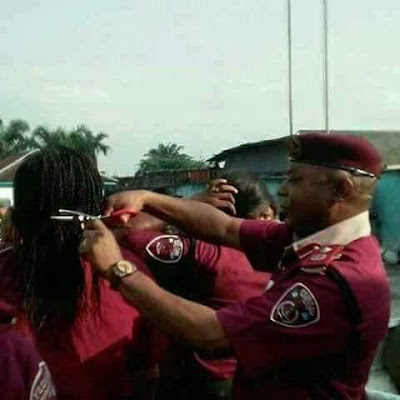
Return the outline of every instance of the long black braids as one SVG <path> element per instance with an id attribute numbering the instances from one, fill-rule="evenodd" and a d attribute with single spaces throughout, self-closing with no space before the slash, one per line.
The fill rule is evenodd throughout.
<path id="1" fill-rule="evenodd" d="M 57 215 L 60 208 L 80 211 L 93 215 L 102 214 L 102 182 L 94 162 L 89 156 L 71 149 L 61 147 L 41 150 L 28 157 L 18 170 L 15 177 L 14 186 L 15 209 L 13 215 L 13 220 L 19 234 L 16 249 L 16 268 L 20 275 L 25 309 L 29 319 L 37 329 L 57 319 L 67 324 L 72 324 L 86 305 L 84 299 L 85 278 L 78 250 L 82 232 L 79 222 L 61 222 L 50 219 L 50 215 Z M 94 286 L 94 292 L 98 294 L 98 282 Z"/>

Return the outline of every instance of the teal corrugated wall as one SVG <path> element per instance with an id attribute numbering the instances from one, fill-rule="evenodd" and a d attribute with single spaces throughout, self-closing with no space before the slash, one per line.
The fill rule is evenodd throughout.
<path id="1" fill-rule="evenodd" d="M 388 171 L 383 174 L 379 182 L 373 203 L 373 212 L 377 214 L 377 220 L 373 222 L 373 229 L 380 240 L 383 252 L 388 251 L 395 253 L 388 257 L 398 257 L 400 249 L 400 170 L 396 170 L 394 171 Z"/>
<path id="2" fill-rule="evenodd" d="M 183 197 L 189 197 L 195 194 L 196 193 L 203 191 L 206 187 L 206 185 L 204 184 L 185 184 L 181 186 L 171 187 L 170 189 L 175 195 Z"/>

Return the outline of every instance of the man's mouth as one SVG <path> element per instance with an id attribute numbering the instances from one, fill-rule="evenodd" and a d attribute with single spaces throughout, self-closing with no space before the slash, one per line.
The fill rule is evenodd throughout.
<path id="1" fill-rule="evenodd" d="M 287 213 L 289 210 L 289 206 L 283 203 L 283 205 L 281 202 L 280 207 L 280 211 Z"/>
<path id="2" fill-rule="evenodd" d="M 289 210 L 290 209 L 286 206 L 281 204 L 279 210 L 279 219 L 282 221 L 284 221 L 288 214 Z"/>

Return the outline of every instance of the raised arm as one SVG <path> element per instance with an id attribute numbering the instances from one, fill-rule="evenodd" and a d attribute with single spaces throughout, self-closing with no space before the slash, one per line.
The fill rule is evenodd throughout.
<path id="1" fill-rule="evenodd" d="M 212 206 L 194 200 L 178 199 L 168 196 L 143 190 L 137 191 L 129 191 L 118 193 L 109 197 L 106 210 L 106 213 L 110 213 L 116 210 L 128 207 L 133 207 L 140 211 L 144 211 L 154 215 L 178 227 L 188 233 L 196 237 L 234 247 L 240 248 L 240 244 L 239 233 L 242 220 L 228 215 Z M 128 223 L 128 215 L 124 221 Z"/>

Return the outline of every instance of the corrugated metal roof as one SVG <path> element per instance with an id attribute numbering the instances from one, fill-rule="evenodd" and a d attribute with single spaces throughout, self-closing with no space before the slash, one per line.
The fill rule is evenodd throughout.
<path id="1" fill-rule="evenodd" d="M 277 138 L 255 142 L 246 143 L 229 149 L 223 151 L 215 155 L 206 161 L 222 161 L 230 154 L 243 151 L 252 148 L 264 146 L 277 143 L 286 141 L 287 140 L 289 136 L 285 136 Z"/>
<path id="2" fill-rule="evenodd" d="M 34 153 L 38 151 L 38 148 L 33 150 L 24 152 L 17 155 L 10 156 L 0 161 L 0 181 L 13 181 L 17 170 L 20 165 L 21 165 L 25 158 Z"/>
<path id="3" fill-rule="evenodd" d="M 380 130 L 330 130 L 331 133 L 357 135 L 367 138 L 381 153 L 387 165 L 395 165 L 400 164 L 400 131 Z M 207 161 L 223 161 L 229 154 L 245 151 L 249 149 L 273 144 L 287 140 L 288 136 L 256 142 L 247 143 L 223 151 L 212 157 Z M 325 130 L 300 130 L 295 134 L 304 134 L 310 132 L 325 132 Z"/>

